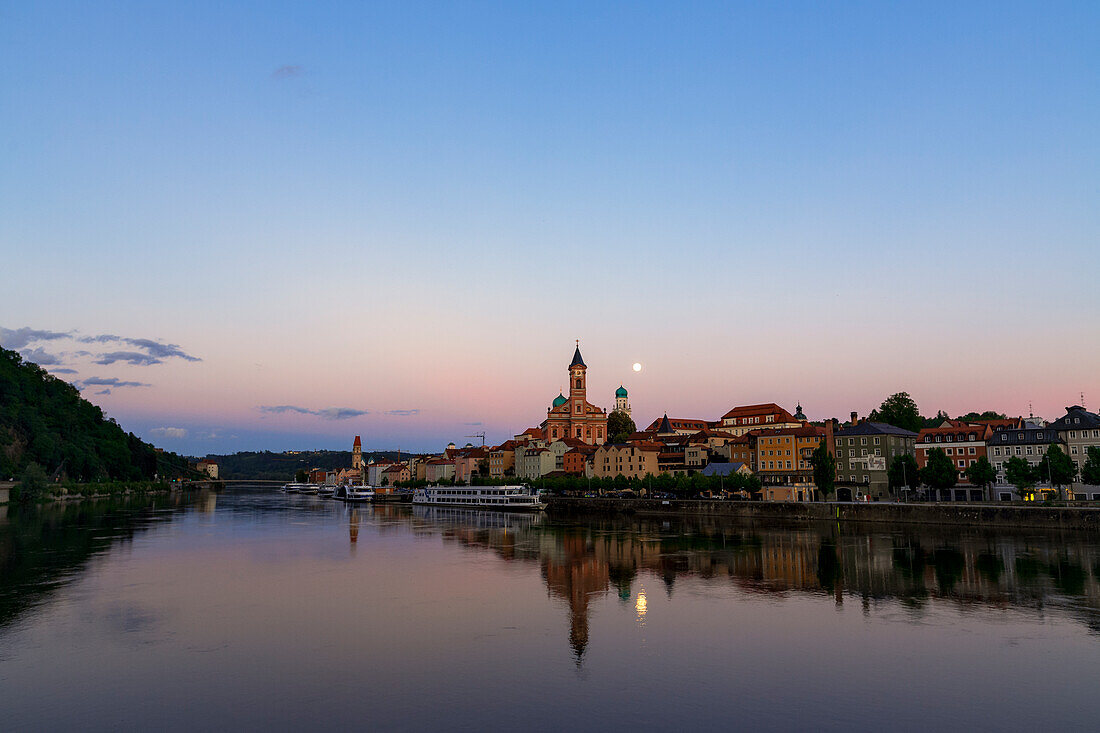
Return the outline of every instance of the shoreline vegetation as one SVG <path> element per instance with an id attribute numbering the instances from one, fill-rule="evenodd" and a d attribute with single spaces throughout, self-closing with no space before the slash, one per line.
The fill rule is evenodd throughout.
<path id="1" fill-rule="evenodd" d="M 199 490 L 208 490 L 219 491 L 225 488 L 222 481 L 193 481 L 179 482 L 157 481 L 122 481 L 81 483 L 69 481 L 64 481 L 59 483 L 46 485 L 17 483 L 10 489 L 7 504 L 45 504 L 53 502 L 67 502 L 91 499 L 130 497 L 170 493 L 174 491 Z"/>

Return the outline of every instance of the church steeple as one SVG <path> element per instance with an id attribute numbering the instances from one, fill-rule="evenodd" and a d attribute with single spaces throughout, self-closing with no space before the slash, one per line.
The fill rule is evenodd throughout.
<path id="1" fill-rule="evenodd" d="M 571 368 L 576 367 L 587 368 L 582 358 L 581 354 L 579 350 L 579 338 L 576 343 L 576 347 L 574 355 L 572 361 L 569 366 Z"/>

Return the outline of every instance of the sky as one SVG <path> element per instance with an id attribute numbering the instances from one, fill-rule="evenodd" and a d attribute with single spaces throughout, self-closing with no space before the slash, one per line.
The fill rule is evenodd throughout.
<path id="1" fill-rule="evenodd" d="M 925 414 L 987 410 L 1056 418 L 1068 404 L 1100 405 L 1100 205 L 1100 5 L 1091 2 L 889 3 L 192 3 L 9 3 L 0 9 L 0 341 L 69 381 L 129 430 L 170 450 L 196 455 L 244 450 L 345 449 L 361 434 L 366 449 L 436 450 L 484 431 L 492 444 L 539 423 L 565 381 L 576 338 L 588 365 L 590 401 L 611 408 L 615 387 L 626 385 L 638 424 L 662 415 L 715 419 L 735 405 L 773 401 L 817 419 L 868 412 L 894 391 L 909 391 Z"/>

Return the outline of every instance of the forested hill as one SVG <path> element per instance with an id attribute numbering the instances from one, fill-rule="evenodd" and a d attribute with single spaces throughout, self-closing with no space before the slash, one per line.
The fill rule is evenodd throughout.
<path id="1" fill-rule="evenodd" d="M 293 481 L 296 471 L 317 468 L 328 470 L 350 468 L 352 464 L 352 453 L 348 451 L 293 451 L 280 453 L 266 452 L 243 452 L 227 455 L 210 455 L 206 457 L 219 463 L 219 478 L 228 480 L 243 479 Z M 363 461 L 386 459 L 408 458 L 409 454 L 399 454 L 395 451 L 377 451 L 363 454 Z"/>
<path id="2" fill-rule="evenodd" d="M 106 418 L 100 408 L 83 399 L 75 387 L 49 374 L 36 364 L 24 361 L 18 353 L 0 347 L 0 479 L 19 477 L 30 463 L 37 463 L 50 475 L 60 470 L 59 475 L 78 481 L 90 481 L 99 479 L 122 480 L 187 477 L 195 475 L 188 467 L 187 458 L 175 454 L 156 451 L 153 446 L 126 432 L 112 419 Z"/>

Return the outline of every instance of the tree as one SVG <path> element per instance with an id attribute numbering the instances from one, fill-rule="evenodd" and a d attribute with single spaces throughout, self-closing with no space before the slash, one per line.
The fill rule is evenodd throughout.
<path id="1" fill-rule="evenodd" d="M 812 453 L 810 462 L 813 469 L 813 480 L 823 499 L 827 499 L 829 494 L 835 490 L 836 466 L 836 459 L 829 451 L 825 440 L 823 439 Z"/>
<path id="2" fill-rule="evenodd" d="M 1037 477 L 1036 469 L 1026 459 L 1014 456 L 1008 459 L 1005 465 L 1006 473 L 1006 478 L 1016 489 L 1022 500 L 1026 501 L 1031 497 L 1033 488 Z"/>
<path id="3" fill-rule="evenodd" d="M 21 503 L 30 503 L 39 501 L 45 493 L 48 485 L 48 480 L 44 470 L 37 463 L 31 462 L 25 470 L 22 476 L 19 489 L 19 499 Z"/>
<path id="4" fill-rule="evenodd" d="M 915 490 L 920 484 L 920 470 L 913 455 L 906 453 L 894 456 L 888 469 L 888 479 L 890 487 L 897 495 L 903 489 Z"/>
<path id="5" fill-rule="evenodd" d="M 923 483 L 935 490 L 939 491 L 953 488 L 957 484 L 958 476 L 955 466 L 942 449 L 938 448 L 933 448 L 928 455 L 927 463 L 920 473 L 920 477 Z"/>
<path id="6" fill-rule="evenodd" d="M 308 473 L 303 469 L 298 469 L 295 474 L 295 481 L 298 483 L 305 483 L 308 478 Z"/>
<path id="7" fill-rule="evenodd" d="M 608 442 L 615 443 L 625 443 L 630 434 L 636 432 L 636 426 L 632 419 L 624 411 L 616 410 L 609 413 L 607 426 Z"/>
<path id="8" fill-rule="evenodd" d="M 973 411 L 958 417 L 957 420 L 969 422 L 974 421 L 997 420 L 1005 420 L 1007 415 L 990 410 L 988 410 L 981 413 L 978 413 Z"/>
<path id="9" fill-rule="evenodd" d="M 1077 466 L 1069 456 L 1056 444 L 1051 444 L 1036 468 L 1036 472 L 1039 479 L 1047 478 L 1053 487 L 1057 487 L 1060 499 L 1062 496 L 1062 487 L 1073 482 L 1077 475 Z"/>
<path id="10" fill-rule="evenodd" d="M 1092 446 L 1087 448 L 1087 457 L 1081 472 L 1081 478 L 1084 483 L 1091 485 L 1100 485 L 1100 447 Z"/>
<path id="11" fill-rule="evenodd" d="M 993 483 L 996 479 L 996 471 L 986 456 L 983 455 L 966 469 L 966 475 L 968 479 L 973 485 L 984 488 Z"/>
<path id="12" fill-rule="evenodd" d="M 938 427 L 945 421 L 950 419 L 949 415 L 942 409 L 937 411 L 935 416 L 923 419 L 922 427 L 927 428 Z"/>
<path id="13" fill-rule="evenodd" d="M 871 412 L 868 419 L 874 422 L 881 422 L 914 432 L 920 432 L 924 422 L 920 415 L 916 403 L 907 392 L 899 392 L 885 399 L 878 409 Z"/>
<path id="14" fill-rule="evenodd" d="M 486 477 L 490 475 L 489 458 L 483 458 L 478 461 L 477 466 L 478 474 L 482 477 Z"/>

